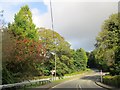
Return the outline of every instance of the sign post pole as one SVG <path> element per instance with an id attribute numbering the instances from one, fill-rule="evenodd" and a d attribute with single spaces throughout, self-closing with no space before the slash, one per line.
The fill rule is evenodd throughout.
<path id="1" fill-rule="evenodd" d="M 100 72 L 101 80 L 101 82 L 103 82 L 102 75 L 102 69 Z"/>

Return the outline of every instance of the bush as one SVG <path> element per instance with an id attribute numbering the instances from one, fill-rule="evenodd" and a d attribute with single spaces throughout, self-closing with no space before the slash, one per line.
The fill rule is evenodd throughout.
<path id="1" fill-rule="evenodd" d="M 111 75 L 106 75 L 104 76 L 103 77 L 103 83 L 108 85 L 116 87 L 120 87 L 120 75 L 110 76 Z"/>
<path id="2" fill-rule="evenodd" d="M 2 84 L 13 83 L 15 82 L 13 77 L 13 73 L 12 73 L 5 68 L 7 67 L 4 67 L 2 71 L 2 75 L 3 73 L 2 78 Z"/>
<path id="3" fill-rule="evenodd" d="M 120 61 L 118 62 L 117 63 L 112 65 L 110 68 L 110 73 L 112 76 L 116 75 L 120 75 Z"/>

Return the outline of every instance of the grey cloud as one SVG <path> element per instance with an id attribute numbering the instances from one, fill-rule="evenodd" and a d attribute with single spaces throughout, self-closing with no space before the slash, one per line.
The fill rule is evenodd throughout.
<path id="1" fill-rule="evenodd" d="M 101 29 L 101 25 L 103 24 L 104 20 L 108 18 L 110 14 L 117 13 L 118 9 L 117 2 L 77 2 L 71 3 L 65 2 L 57 3 L 53 2 L 53 9 L 54 23 L 55 31 L 59 32 L 67 41 L 69 41 L 74 49 L 81 48 L 81 47 L 88 51 L 90 51 L 94 49 L 95 39 L 98 33 Z"/>

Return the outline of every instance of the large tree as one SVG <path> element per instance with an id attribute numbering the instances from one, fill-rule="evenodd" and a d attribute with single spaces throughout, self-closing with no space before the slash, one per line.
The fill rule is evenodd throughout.
<path id="1" fill-rule="evenodd" d="M 7 30 L 3 32 L 2 43 L 3 47 L 2 48 L 3 58 L 2 56 L 3 61 L 2 62 L 3 70 L 2 74 L 3 72 L 3 81 L 4 85 L 6 83 L 12 83 L 16 82 L 21 81 L 24 79 L 28 79 L 29 77 L 34 76 L 40 75 L 40 74 L 37 68 L 36 67 L 36 62 L 38 65 L 38 63 L 40 64 L 44 58 L 45 51 L 45 47 L 44 49 L 41 43 L 41 41 L 35 41 L 31 39 L 27 38 L 21 39 L 19 40 L 13 36 L 14 35 L 10 33 L 8 29 L 8 32 Z"/>
<path id="2" fill-rule="evenodd" d="M 41 28 L 39 29 L 40 39 L 44 42 L 42 42 L 47 51 L 47 56 L 45 57 L 49 57 L 45 59 L 49 59 L 43 64 L 47 67 L 46 69 L 50 71 L 50 70 L 54 69 L 55 65 L 55 60 L 54 62 L 55 58 L 53 54 L 52 53 L 52 52 L 56 53 L 57 67 L 57 75 L 68 73 L 72 72 L 71 71 L 71 67 L 72 69 L 74 65 L 73 64 L 73 58 L 71 57 L 71 53 L 70 44 L 66 41 L 65 40 L 61 35 L 54 31 L 49 29 Z"/>
<path id="3" fill-rule="evenodd" d="M 14 35 L 15 36 L 19 36 L 19 38 L 29 37 L 27 38 L 38 40 L 38 33 L 36 27 L 35 29 L 35 25 L 32 20 L 32 14 L 28 6 L 26 5 L 22 7 L 21 7 L 20 11 L 16 14 L 15 15 L 14 22 L 11 24 L 9 24 L 9 28 L 12 32 Z"/>
<path id="4" fill-rule="evenodd" d="M 119 54 L 118 55 L 120 44 L 120 26 L 118 14 L 114 14 L 110 16 L 109 19 L 105 20 L 103 25 L 102 27 L 102 31 L 101 31 L 96 39 L 97 40 L 96 47 L 96 51 L 95 49 L 96 53 L 96 57 L 97 61 L 102 67 L 104 69 L 108 68 L 109 69 L 114 66 L 115 63 L 116 65 L 116 61 L 120 60 L 117 58 Z"/>
<path id="5" fill-rule="evenodd" d="M 94 51 L 90 52 L 86 52 L 88 59 L 88 63 L 87 64 L 89 68 L 96 68 L 97 65 L 95 64 L 97 64 L 95 60 L 95 55 Z"/>
<path id="6" fill-rule="evenodd" d="M 36 67 L 36 63 L 40 62 L 44 59 L 45 53 L 45 49 L 42 45 L 41 43 L 42 43 L 38 38 L 38 32 L 34 25 L 32 21 L 32 15 L 28 6 L 26 5 L 22 7 L 21 7 L 20 11 L 15 15 L 14 22 L 8 26 L 7 30 L 3 32 L 3 38 L 2 36 L 3 42 L 2 40 L 3 48 L 2 46 L 3 50 L 3 83 L 11 83 L 15 82 L 20 81 L 23 79 L 26 79 L 30 77 L 31 76 L 40 75 L 38 69 Z M 11 77 L 12 75 L 12 79 Z"/>
<path id="7" fill-rule="evenodd" d="M 85 51 L 83 50 L 85 49 L 79 48 L 81 49 L 77 49 L 74 55 L 74 58 L 75 62 L 74 63 L 78 71 L 83 70 L 85 70 L 87 66 L 87 63 L 88 59 Z"/>

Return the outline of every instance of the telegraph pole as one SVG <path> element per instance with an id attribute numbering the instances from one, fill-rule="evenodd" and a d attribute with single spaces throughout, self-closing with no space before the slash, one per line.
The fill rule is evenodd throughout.
<path id="1" fill-rule="evenodd" d="M 55 42 L 56 42 L 54 38 L 54 20 L 53 19 L 52 3 L 51 0 L 50 0 L 51 26 L 53 31 L 53 39 L 54 39 L 53 44 L 56 44 L 56 43 L 54 43 Z M 54 51 L 54 56 L 55 56 L 55 80 L 56 80 L 56 51 Z M 54 46 L 55 46 L 55 45 Z M 55 47 L 54 48 L 55 48 Z"/>
<path id="2" fill-rule="evenodd" d="M 2 35 L 4 23 L 3 22 L 3 11 L 4 13 L 3 9 L 1 12 L 0 10 L 0 85 L 2 85 Z"/>

